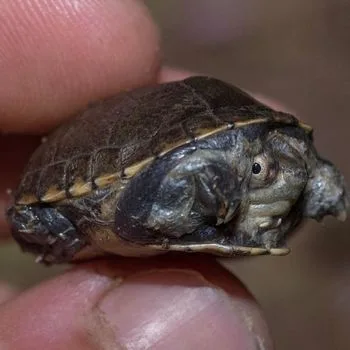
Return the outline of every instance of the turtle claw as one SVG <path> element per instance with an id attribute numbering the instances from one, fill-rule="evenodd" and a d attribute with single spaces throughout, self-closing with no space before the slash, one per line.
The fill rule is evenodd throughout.
<path id="1" fill-rule="evenodd" d="M 33 253 L 37 256 L 35 260 L 38 263 L 43 263 L 47 265 L 55 263 L 62 263 L 69 262 L 86 244 L 85 240 L 76 230 L 72 223 L 64 216 L 54 208 L 27 207 L 25 210 L 18 210 L 14 207 L 9 210 L 9 214 L 14 223 L 13 228 L 13 236 L 21 247 L 23 251 Z"/>
<path id="2" fill-rule="evenodd" d="M 263 229 L 267 229 L 276 228 L 280 226 L 282 222 L 282 218 L 280 217 L 276 218 L 270 217 L 266 217 L 268 218 L 264 218 L 259 224 L 259 228 Z"/>
<path id="3" fill-rule="evenodd" d="M 268 253 L 269 251 L 270 255 L 277 256 L 282 256 L 286 255 L 290 253 L 290 249 L 288 248 L 270 248 L 269 250 L 268 248 Z"/>

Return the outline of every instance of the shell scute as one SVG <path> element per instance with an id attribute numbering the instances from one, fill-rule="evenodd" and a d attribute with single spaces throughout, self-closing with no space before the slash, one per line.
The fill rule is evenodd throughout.
<path id="1" fill-rule="evenodd" d="M 57 197 L 62 197 L 62 195 L 58 195 L 58 192 L 65 192 L 65 182 L 66 178 L 65 173 L 66 162 L 60 162 L 58 163 L 50 164 L 44 167 L 43 167 L 37 180 L 37 192 L 35 193 L 39 199 L 41 199 L 46 196 L 48 198 L 54 197 L 59 196 Z M 50 201 L 46 199 L 45 202 Z"/>
<path id="2" fill-rule="evenodd" d="M 17 204 L 29 204 L 37 202 L 39 200 L 37 195 L 38 179 L 40 175 L 40 170 L 37 171 L 27 172 L 22 178 L 19 186 L 14 194 L 15 202 Z"/>
<path id="3" fill-rule="evenodd" d="M 233 106 L 237 109 L 243 106 L 255 105 L 258 101 L 254 99 L 246 93 L 235 87 L 227 83 L 218 80 L 213 78 L 194 77 L 185 80 L 184 84 L 191 88 L 194 93 L 202 98 L 211 108 L 213 113 L 225 106 Z M 210 85 L 210 89 L 208 89 L 208 85 Z"/>
<path id="4" fill-rule="evenodd" d="M 219 129 L 223 126 L 228 125 L 217 118 L 210 114 L 201 114 L 203 115 L 198 115 L 192 118 L 187 119 L 184 123 L 184 127 L 192 137 L 197 138 L 215 131 L 215 130 Z"/>
<path id="5" fill-rule="evenodd" d="M 109 185 L 121 179 L 121 173 L 117 172 L 119 173 L 106 174 L 102 175 L 94 180 L 95 186 L 100 187 L 108 186 Z"/>
<path id="6" fill-rule="evenodd" d="M 49 187 L 43 196 L 40 197 L 40 201 L 42 202 L 46 202 L 48 203 L 57 201 L 62 200 L 66 198 L 66 192 L 63 188 L 63 190 L 56 185 L 53 185 Z"/>
<path id="7" fill-rule="evenodd" d="M 96 179 L 104 174 L 111 174 L 118 173 L 122 167 L 120 153 L 121 152 L 120 148 L 111 147 L 109 148 L 105 148 L 97 150 L 91 157 L 90 162 L 91 166 L 90 164 L 91 179 Z"/>
<path id="8" fill-rule="evenodd" d="M 85 181 L 84 179 L 80 178 L 76 178 L 74 183 L 69 187 L 69 190 L 70 196 L 75 197 L 81 196 L 85 194 L 90 193 L 93 187 L 92 182 L 90 181 Z"/>
<path id="9" fill-rule="evenodd" d="M 155 156 L 161 156 L 167 152 L 173 149 L 186 143 L 186 141 L 188 142 L 192 139 L 188 136 L 186 136 L 185 131 L 182 124 L 177 124 L 179 125 L 172 126 L 168 129 L 164 130 L 161 130 L 157 136 L 153 138 L 151 146 L 152 152 Z M 166 135 L 163 134 L 166 133 Z"/>
<path id="10" fill-rule="evenodd" d="M 85 155 L 76 156 L 72 158 L 67 160 L 64 173 L 59 174 L 66 179 L 65 180 L 64 187 L 67 189 L 74 185 L 78 181 L 82 181 L 87 182 L 91 180 L 91 173 L 90 166 L 91 154 L 83 154 Z"/>
<path id="11" fill-rule="evenodd" d="M 275 122 L 284 124 L 289 125 L 297 126 L 299 122 L 298 119 L 291 115 L 286 113 L 280 112 L 276 112 L 273 117 L 273 118 Z"/>

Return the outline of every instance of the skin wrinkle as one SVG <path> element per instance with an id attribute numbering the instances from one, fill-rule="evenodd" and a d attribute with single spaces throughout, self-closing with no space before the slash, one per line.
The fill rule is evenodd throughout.
<path id="1" fill-rule="evenodd" d="M 257 350 L 264 350 L 266 349 L 264 343 L 265 343 L 263 339 L 259 336 L 257 335 L 255 336 L 256 346 Z"/>
<path id="2" fill-rule="evenodd" d="M 240 313 L 240 314 L 246 325 L 256 342 L 258 350 L 265 350 L 265 346 L 266 340 L 254 330 L 255 326 L 255 322 L 254 321 L 255 317 L 252 315 L 250 315 L 248 310 L 241 308 Z"/>
<path id="3" fill-rule="evenodd" d="M 99 300 L 96 304 L 92 306 L 91 310 L 82 317 L 81 321 L 83 326 L 86 330 L 87 337 L 89 341 L 96 349 L 111 350 L 128 350 L 117 341 L 115 335 L 115 328 L 113 329 L 108 322 L 105 313 L 97 307 L 102 299 L 112 290 L 116 288 L 124 282 L 124 278 L 120 277 L 115 277 L 114 281 L 101 295 Z M 98 264 L 95 269 L 93 266 L 93 269 L 97 274 L 100 269 Z M 106 274 L 109 275 L 109 272 Z"/>
<path id="4" fill-rule="evenodd" d="M 115 326 L 114 330 L 109 324 L 103 312 L 96 308 L 93 310 L 93 314 L 87 314 L 84 318 L 84 326 L 86 329 L 86 333 L 88 341 L 94 349 L 113 350 L 130 350 L 118 342 L 115 336 Z"/>

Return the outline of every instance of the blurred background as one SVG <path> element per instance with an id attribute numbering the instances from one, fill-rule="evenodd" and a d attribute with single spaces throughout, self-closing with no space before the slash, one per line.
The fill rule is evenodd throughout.
<path id="1" fill-rule="evenodd" d="M 315 128 L 316 144 L 321 154 L 335 162 L 340 168 L 350 184 L 349 142 L 350 114 L 350 0 L 344 0 L 189 0 L 145 1 L 162 31 L 166 63 L 199 73 L 212 75 L 235 84 L 251 92 L 275 101 L 300 117 Z M 350 349 L 350 220 L 343 224 L 329 218 L 323 225 L 309 222 L 289 241 L 293 252 L 287 257 L 257 257 L 221 262 L 242 280 L 262 305 L 278 350 L 313 349 L 323 350 L 336 349 Z M 0 278 L 8 280 L 20 288 L 25 288 L 50 275 L 60 272 L 62 268 L 45 268 L 34 264 L 32 257 L 22 255 L 16 246 L 9 244 L 0 249 Z M 18 280 L 18 270 L 24 271 Z"/>

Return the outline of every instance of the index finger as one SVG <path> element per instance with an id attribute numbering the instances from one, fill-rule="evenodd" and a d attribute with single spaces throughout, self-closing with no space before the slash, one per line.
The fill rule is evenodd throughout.
<path id="1" fill-rule="evenodd" d="M 48 131 L 93 100 L 154 81 L 159 66 L 159 44 L 158 32 L 143 3 L 135 0 L 114 1 L 104 0 L 100 1 L 70 0 L 57 1 L 51 0 L 46 1 L 20 0 L 8 1 L 0 0 L 0 74 L 1 78 L 0 93 L 0 130 L 4 132 L 39 133 Z"/>

